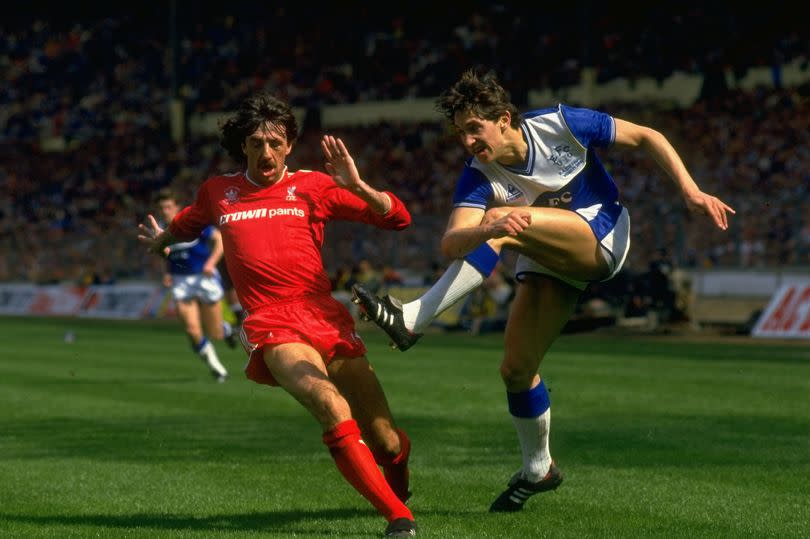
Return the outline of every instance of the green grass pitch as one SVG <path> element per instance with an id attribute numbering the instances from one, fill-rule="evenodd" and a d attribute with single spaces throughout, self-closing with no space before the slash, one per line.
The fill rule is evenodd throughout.
<path id="1" fill-rule="evenodd" d="M 718 342 L 580 335 L 563 336 L 552 348 L 543 366 L 552 401 L 552 453 L 566 477 L 558 491 L 535 496 L 521 514 L 491 515 L 486 509 L 521 462 L 498 371 L 502 336 L 429 335 L 407 353 L 389 350 L 379 329 L 363 327 L 363 333 L 398 422 L 412 436 L 412 507 L 423 537 L 450 538 L 621 537 L 810 537 L 810 347 L 738 339 Z M 282 390 L 253 384 L 243 376 L 244 353 L 216 345 L 232 376 L 225 384 L 215 384 L 175 324 L 52 319 L 0 318 L 0 537 L 252 538 L 265 537 L 377 537 L 385 526 L 383 519 L 339 477 L 314 420 Z M 62 341 L 68 328 L 76 332 L 74 344 Z"/>

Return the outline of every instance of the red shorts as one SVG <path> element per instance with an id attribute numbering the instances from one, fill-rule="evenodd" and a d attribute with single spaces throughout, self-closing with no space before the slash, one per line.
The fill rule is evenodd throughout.
<path id="1" fill-rule="evenodd" d="M 354 321 L 347 309 L 339 302 L 330 296 L 310 296 L 305 298 L 297 299 L 266 306 L 251 312 L 242 324 L 241 339 L 249 357 L 245 371 L 248 378 L 258 383 L 277 386 L 278 384 L 265 364 L 262 351 L 264 347 L 290 343 L 303 343 L 311 346 L 320 353 L 327 365 L 335 355 L 352 358 L 364 356 L 367 348 L 355 330 Z"/>

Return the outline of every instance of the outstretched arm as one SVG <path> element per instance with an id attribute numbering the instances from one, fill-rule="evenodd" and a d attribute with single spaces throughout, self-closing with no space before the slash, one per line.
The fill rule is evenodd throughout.
<path id="1" fill-rule="evenodd" d="M 327 135 L 322 138 L 321 145 L 326 161 L 325 166 L 327 171 L 332 177 L 336 184 L 354 194 L 366 203 L 376 214 L 385 215 L 392 209 L 392 202 L 387 194 L 374 189 L 364 182 L 360 176 L 352 157 L 341 139 Z"/>
<path id="2" fill-rule="evenodd" d="M 703 192 L 694 181 L 677 152 L 664 135 L 653 129 L 616 118 L 615 123 L 615 144 L 621 147 L 632 148 L 641 148 L 653 157 L 658 164 L 679 187 L 688 207 L 692 211 L 708 215 L 718 227 L 724 230 L 728 229 L 728 214 L 735 214 L 734 210 L 724 202 L 716 197 Z"/>

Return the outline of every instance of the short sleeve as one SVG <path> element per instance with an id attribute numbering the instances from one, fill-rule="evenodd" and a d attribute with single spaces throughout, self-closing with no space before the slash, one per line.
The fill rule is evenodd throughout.
<path id="1" fill-rule="evenodd" d="M 456 189 L 452 201 L 454 207 L 469 207 L 486 209 L 487 205 L 493 196 L 493 190 L 490 182 L 481 171 L 472 167 L 467 164 L 461 174 L 457 182 Z"/>
<path id="2" fill-rule="evenodd" d="M 586 148 L 593 147 L 606 147 L 611 145 L 615 140 L 615 124 L 613 118 L 608 114 L 590 109 L 570 107 L 561 104 L 561 110 L 567 126 L 580 143 Z"/>

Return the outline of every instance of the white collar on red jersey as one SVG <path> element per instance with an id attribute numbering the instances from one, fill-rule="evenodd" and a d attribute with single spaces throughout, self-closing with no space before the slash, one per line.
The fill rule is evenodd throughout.
<path id="1" fill-rule="evenodd" d="M 267 186 L 259 184 L 251 179 L 247 170 L 243 173 L 248 182 L 254 185 L 254 186 L 262 188 Z M 285 164 L 285 167 L 282 173 L 282 178 L 289 174 L 288 172 L 288 168 Z"/>

